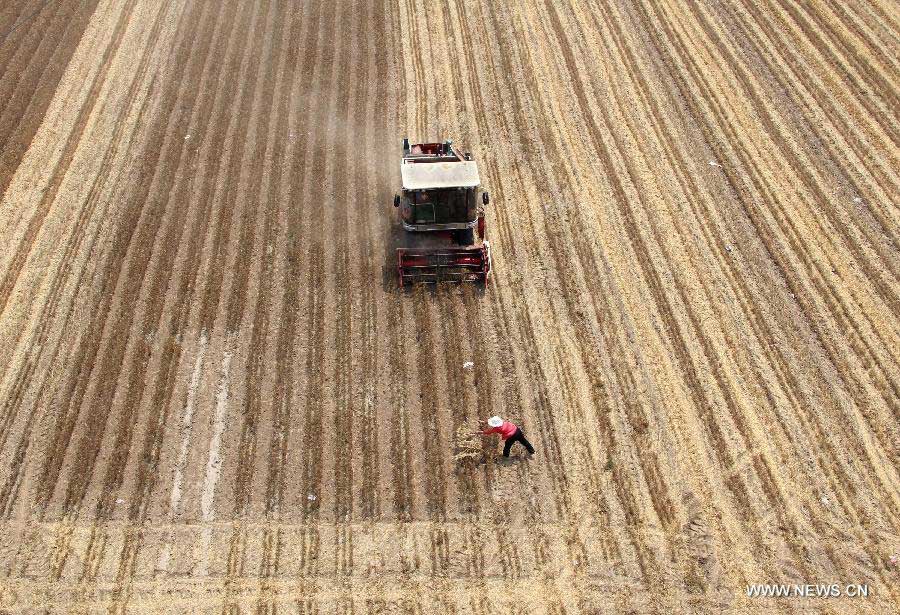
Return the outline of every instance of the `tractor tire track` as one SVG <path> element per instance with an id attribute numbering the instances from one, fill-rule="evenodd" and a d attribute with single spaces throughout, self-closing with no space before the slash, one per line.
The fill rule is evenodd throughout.
<path id="1" fill-rule="evenodd" d="M 306 260 L 308 264 L 304 278 L 307 289 L 306 305 L 308 314 L 305 329 L 310 337 L 306 341 L 305 371 L 309 374 L 304 400 L 303 432 L 307 435 L 307 444 L 302 452 L 302 464 L 301 495 L 310 494 L 301 498 L 301 507 L 304 518 L 320 518 L 325 446 L 323 435 L 330 426 L 326 423 L 326 402 L 324 395 L 327 372 L 325 352 L 327 328 L 326 315 L 326 289 L 329 281 L 326 266 L 326 246 L 319 229 L 325 228 L 325 209 L 329 194 L 329 172 L 334 157 L 329 139 L 334 135 L 323 127 L 333 126 L 332 119 L 336 102 L 334 93 L 325 87 L 333 86 L 336 75 L 338 50 L 329 47 L 328 43 L 336 37 L 341 11 L 335 11 L 319 30 L 317 42 L 317 60 L 311 86 L 324 89 L 328 100 L 319 102 L 312 116 L 307 133 L 312 140 L 312 146 L 309 151 L 310 187 L 303 192 L 310 201 Z M 304 553 L 310 561 L 308 565 L 315 565 L 321 543 L 317 532 L 311 532 L 308 538 L 308 550 Z M 313 183 L 325 179 L 325 186 L 317 186 Z"/>
<path id="2" fill-rule="evenodd" d="M 759 315 L 754 313 L 749 307 L 752 296 L 738 275 L 729 275 L 733 283 L 732 286 L 739 288 L 743 295 L 742 308 L 748 320 L 754 327 L 755 336 L 759 339 L 774 339 L 772 332 L 765 324 L 761 324 Z M 679 179 L 686 195 L 692 201 L 690 195 L 699 194 L 701 191 L 690 175 L 679 174 Z M 657 111 L 656 103 L 648 100 L 649 93 L 644 92 L 641 103 L 646 107 L 654 111 L 656 125 L 663 126 L 663 122 Z M 780 365 L 782 370 L 778 377 L 783 378 L 786 372 L 784 361 L 781 357 L 770 352 L 768 355 L 774 365 Z M 677 156 L 678 148 L 671 141 L 667 147 L 669 157 Z M 720 248 L 718 252 L 720 262 L 728 269 L 730 261 L 724 257 L 724 251 Z M 712 211 L 706 211 L 701 214 L 697 214 L 699 220 L 715 218 Z M 673 160 L 672 167 L 677 170 L 688 163 L 684 160 Z M 790 385 L 784 389 L 788 392 L 799 389 L 799 384 L 793 379 Z M 661 140 L 665 141 L 665 136 L 669 131 L 664 127 L 657 131 Z M 798 414 L 804 412 L 800 405 L 795 405 Z M 708 240 L 711 245 L 715 245 L 713 238 L 708 236 Z M 760 333 L 761 328 L 766 328 L 766 333 Z M 760 379 L 762 385 L 766 379 Z M 630 62 L 633 66 L 633 57 Z M 693 209 L 696 213 L 696 204 Z M 685 182 L 690 186 L 685 187 Z M 620 44 L 619 48 L 620 52 L 622 48 Z"/>
<path id="3" fill-rule="evenodd" d="M 840 4 L 832 0 L 706 6 L 661 0 L 615 3 L 372 0 L 358 5 L 260 0 L 227 2 L 49 2 L 0 47 L 0 161 L 13 160 L 0 218 L 9 247 L 0 259 L 0 390 L 0 543 L 5 580 L 0 610 L 139 610 L 465 613 L 537 612 L 791 610 L 790 603 L 746 598 L 741 588 L 755 579 L 849 579 L 869 584 L 870 598 L 803 602 L 811 610 L 893 612 L 900 597 L 892 581 L 900 514 L 893 457 L 900 448 L 897 355 L 896 163 L 897 21 L 888 2 Z M 490 284 L 397 289 L 395 250 L 405 234 L 390 200 L 399 187 L 398 145 L 404 135 L 415 141 L 453 139 L 478 161 L 494 261 Z M 517 445 L 504 461 L 497 439 L 469 437 L 478 422 L 496 413 L 521 425 L 538 450 L 531 459 Z M 31 0 L 0 7 L 0 36 L 40 6 Z"/>
<path id="4" fill-rule="evenodd" d="M 624 186 L 615 174 L 615 164 L 608 156 L 597 127 L 588 125 L 589 133 L 595 140 L 594 148 L 604 167 L 611 170 L 610 175 L 615 200 L 620 209 L 620 217 L 634 246 L 636 256 L 643 276 L 650 286 L 654 300 L 666 325 L 667 332 L 675 338 L 673 346 L 677 349 L 685 349 L 693 347 L 684 337 L 675 315 L 676 311 L 664 290 L 664 286 L 651 257 L 653 250 L 649 249 L 642 234 L 634 221 L 635 216 Z M 678 353 L 678 361 L 698 408 L 711 408 L 715 403 L 706 397 L 705 388 L 698 379 L 695 359 L 683 351 Z M 745 442 L 751 441 L 746 428 L 723 377 L 713 362 L 711 366 L 717 382 L 719 392 L 725 396 L 734 426 L 742 435 Z M 719 426 L 712 416 L 708 415 L 705 422 L 715 451 L 728 451 L 727 439 L 723 427 Z M 694 333 L 700 343 L 704 362 L 710 362 L 715 354 L 690 310 L 685 310 Z M 569 73 L 576 88 L 576 95 L 583 117 L 592 118 L 580 80 L 570 63 Z M 565 41 L 563 28 L 558 19 L 554 22 L 551 15 L 551 21 L 554 25 L 559 40 Z M 627 176 L 631 184 L 639 187 L 636 170 L 628 167 Z M 740 484 L 732 490 L 732 494 L 741 505 L 741 495 L 746 488 Z M 665 250 L 658 234 L 655 230 L 653 236 L 655 245 Z M 602 121 L 608 131 L 610 124 L 609 117 L 602 115 Z M 728 467 L 732 463 L 727 456 L 722 458 L 723 467 Z M 682 293 L 680 298 L 684 305 L 691 305 Z M 745 515 L 744 520 L 753 528 L 753 521 Z M 647 206 L 639 196 L 638 201 L 645 210 Z M 623 151 L 621 144 L 616 143 L 618 150 Z M 742 507 L 737 505 L 736 509 L 740 512 Z"/>
<path id="5" fill-rule="evenodd" d="M 169 336 L 163 346 L 156 386 L 149 407 L 155 410 L 148 417 L 142 452 L 138 458 L 140 462 L 127 517 L 135 521 L 145 520 L 149 504 L 148 499 L 154 488 L 158 474 L 156 470 L 161 452 L 163 427 L 166 423 L 171 400 L 166 398 L 174 389 L 175 368 L 179 361 L 182 347 Z M 143 537 L 140 532 L 128 536 L 122 545 L 119 555 L 117 579 L 120 586 L 113 595 L 113 601 L 117 603 L 127 599 L 129 588 L 127 580 L 133 573 L 136 559 Z M 125 471 L 125 458 L 114 459 L 106 471 L 103 491 L 97 505 L 96 515 L 100 518 L 107 518 L 115 505 L 113 501 L 114 495 L 121 486 Z M 182 331 L 188 316 L 186 297 L 191 295 L 196 275 L 196 269 L 191 269 L 181 277 L 181 285 L 171 312 L 173 317 L 168 330 L 175 333 Z M 188 243 L 186 262 L 192 263 L 196 262 L 202 237 L 206 234 L 205 230 L 209 219 L 209 208 L 204 208 L 197 213 L 204 219 L 198 224 L 192 225 L 200 228 L 202 232 L 193 234 Z M 133 437 L 133 428 L 130 421 L 119 428 L 116 444 L 118 452 L 128 448 Z M 198 109 L 199 115 L 209 117 L 208 109 L 215 101 L 209 97 Z M 102 556 L 106 543 L 104 536 L 97 548 Z M 212 81 L 217 79 L 217 74 L 204 71 Z M 89 552 L 95 549 L 94 535 L 89 544 Z M 198 54 L 206 63 L 212 55 Z M 199 142 L 203 141 L 205 128 L 201 126 Z M 173 200 L 180 201 L 185 197 L 176 193 Z M 226 18 L 224 26 L 227 32 L 231 26 Z M 222 25 L 222 21 L 215 21 L 215 27 Z M 220 42 L 224 43 L 229 39 L 222 37 Z"/>
<path id="6" fill-rule="evenodd" d="M 42 310 L 38 326 L 30 343 L 34 350 L 25 370 L 21 371 L 3 409 L 3 417 L 0 423 L 0 449 L 4 446 L 11 426 L 17 418 L 22 405 L 24 392 L 29 388 L 48 339 L 52 332 L 51 323 L 56 323 L 56 311 L 59 306 L 69 264 L 84 240 L 87 221 L 92 218 L 100 196 L 101 187 L 106 184 L 112 167 L 111 162 L 119 152 L 119 143 L 123 136 L 125 115 L 132 107 L 140 85 L 146 76 L 149 65 L 149 53 L 145 53 L 141 60 L 136 78 L 132 82 L 123 106 L 123 112 L 119 114 L 110 142 L 110 146 L 105 152 L 100 173 L 96 176 L 84 207 L 80 212 L 72 234 L 67 241 L 59 270 L 55 274 L 47 302 Z M 33 423 L 38 416 L 37 412 L 31 412 L 24 427 L 10 469 L 10 475 L 0 495 L 0 510 L 8 517 L 20 483 L 22 463 L 29 447 Z M 148 48 L 152 48 L 158 37 L 164 12 L 160 11 L 151 31 Z M 38 401 L 45 394 L 49 370 L 45 370 L 40 384 L 36 386 Z M 138 113 L 136 125 L 141 125 L 150 99 L 146 97 Z M 62 340 L 58 340 L 48 363 L 54 364 L 62 347 Z M 74 306 L 70 304 L 62 321 L 64 326 L 69 322 Z M 128 152 L 133 146 L 134 132 L 122 149 Z M 91 238 L 87 253 L 93 252 L 97 236 Z M 79 282 L 83 279 L 86 267 L 79 272 Z M 35 406 L 40 407 L 42 402 L 36 401 Z M 121 180 L 121 175 L 116 178 L 116 184 Z M 105 202 L 104 213 L 108 208 Z"/>
<path id="7" fill-rule="evenodd" d="M 900 98 L 896 89 L 879 71 L 868 63 L 865 56 L 848 50 L 847 44 L 834 29 L 824 22 L 818 12 L 809 12 L 801 5 L 789 0 L 778 0 L 778 3 L 811 42 L 819 52 L 827 55 L 833 66 L 839 66 L 848 85 L 858 87 L 857 81 L 847 68 L 848 64 L 870 88 L 884 98 L 887 109 L 893 109 L 896 121 L 896 111 L 900 105 Z M 870 103 L 867 97 L 863 96 L 858 99 L 873 119 L 883 130 L 896 148 L 900 142 L 900 134 L 896 129 L 896 124 L 880 121 L 884 114 Z M 824 32 L 827 38 L 820 35 L 819 31 Z"/>
<path id="8" fill-rule="evenodd" d="M 67 372 L 71 375 L 64 379 L 65 385 L 62 393 L 57 395 L 57 399 L 65 400 L 65 407 L 55 423 L 51 445 L 38 479 L 38 498 L 41 508 L 45 509 L 51 497 L 80 411 L 80 407 L 90 381 L 89 376 L 99 351 L 101 333 L 106 328 L 114 296 L 112 289 L 117 289 L 119 278 L 124 268 L 124 257 L 132 243 L 136 229 L 146 212 L 141 207 L 146 198 L 152 176 L 145 175 L 133 190 L 131 199 L 127 201 L 121 223 L 115 232 L 111 250 L 107 258 L 104 272 L 101 277 L 103 290 L 110 288 L 110 292 L 99 292 L 99 302 L 93 311 L 93 319 L 86 328 L 87 338 L 92 342 L 79 348 L 72 368 Z M 128 12 L 124 11 L 117 25 L 117 34 L 113 46 L 118 47 Z M 149 168 L 154 168 L 155 164 L 152 151 L 158 158 L 160 149 L 158 143 L 156 149 L 144 148 L 152 154 L 148 160 Z M 49 192 L 58 190 L 59 180 L 51 184 Z M 104 57 L 104 66 L 108 65 L 108 57 L 112 54 L 108 53 Z M 153 137 L 159 134 L 159 128 L 155 129 Z M 133 8 L 133 3 L 129 3 L 126 8 Z M 69 139 L 67 146 L 73 142 Z"/>
<path id="9" fill-rule="evenodd" d="M 298 289 L 301 272 L 302 243 L 298 235 L 306 228 L 305 213 L 305 201 L 300 198 L 307 181 L 306 162 L 307 140 L 301 139 L 292 153 L 293 158 L 290 166 L 288 194 L 288 208 L 286 217 L 287 233 L 285 244 L 285 265 L 286 271 L 279 331 L 277 341 L 277 355 L 278 373 L 273 401 L 275 412 L 274 436 L 270 450 L 269 475 L 267 480 L 266 515 L 280 513 L 286 490 L 288 444 L 290 440 L 292 411 L 292 392 L 294 388 L 294 372 L 290 368 L 290 359 L 297 344 L 299 312 L 299 294 Z M 288 58 L 291 65 L 289 83 L 310 81 L 316 61 L 316 48 L 295 52 L 289 46 Z M 292 22 L 290 40 L 316 41 L 311 34 L 314 30 L 307 23 L 319 24 L 320 5 L 314 4 L 309 15 Z M 311 112 L 311 97 L 303 97 L 296 114 L 297 119 L 307 117 Z M 290 135 L 299 134 L 299 127 L 290 122 Z M 293 101 L 294 95 L 292 91 L 284 104 Z"/>
<path id="10" fill-rule="evenodd" d="M 766 60 L 766 51 L 754 39 L 747 39 L 747 46 L 753 50 L 783 88 L 787 88 L 788 84 L 799 81 L 810 94 L 817 105 L 823 109 L 832 109 L 828 115 L 832 118 L 836 129 L 835 133 L 824 134 L 808 121 L 803 115 L 812 116 L 814 111 L 813 105 L 805 104 L 806 113 L 797 117 L 797 121 L 809 132 L 816 135 L 815 146 L 828 152 L 829 158 L 838 161 L 841 157 L 830 144 L 830 134 L 840 138 L 845 135 L 857 161 L 861 163 L 875 179 L 875 189 L 883 195 L 890 195 L 898 189 L 896 178 L 888 177 L 881 168 L 875 169 L 872 165 L 878 161 L 865 154 L 867 147 L 854 132 L 852 125 L 842 119 L 839 108 L 831 103 L 831 97 L 813 82 L 806 71 L 793 69 L 794 65 L 800 61 L 795 57 L 780 63 Z M 768 49 L 773 49 L 775 60 L 780 56 L 779 49 L 775 44 L 779 37 L 773 27 L 763 15 L 754 21 L 771 43 Z M 896 278 L 896 264 L 883 249 L 879 249 L 882 244 L 871 232 L 867 234 L 865 226 L 860 226 L 860 231 L 864 234 L 874 250 L 885 259 L 885 264 Z M 842 170 L 842 165 L 835 162 L 834 169 L 841 175 L 842 183 L 849 185 L 855 194 L 867 194 L 866 190 L 861 190 L 856 181 Z M 891 228 L 891 224 L 877 208 L 870 211 L 878 226 L 877 230 L 883 237 Z M 734 27 L 746 32 L 746 26 L 741 19 L 733 19 Z M 779 67 L 782 64 L 790 69 L 790 75 L 785 75 L 786 79 L 781 79 L 779 74 L 785 71 Z M 752 17 L 753 13 L 748 10 L 748 14 Z"/>
<path id="11" fill-rule="evenodd" d="M 165 347 L 160 369 L 163 374 L 154 393 L 150 407 L 158 410 L 155 416 L 148 417 L 149 428 L 145 436 L 143 451 L 137 475 L 137 482 L 129 511 L 129 518 L 142 522 L 147 517 L 149 498 L 155 487 L 162 444 L 163 428 L 166 423 L 171 400 L 163 397 L 175 388 L 173 380 L 181 353 L 181 345 L 168 340 Z M 201 210 L 202 222 L 190 226 L 200 230 L 190 236 L 185 262 L 189 263 L 189 269 L 180 275 L 180 286 L 172 310 L 173 318 L 168 330 L 179 336 L 186 326 L 190 313 L 191 302 L 187 299 L 193 296 L 198 272 L 199 251 L 207 232 L 211 216 L 210 201 L 206 200 Z M 122 548 L 119 561 L 117 579 L 121 587 L 114 595 L 115 602 L 127 602 L 130 589 L 128 580 L 134 573 L 137 555 L 143 541 L 142 533 L 128 536 Z M 213 36 L 213 40 L 217 40 L 220 47 L 206 55 L 206 63 L 212 58 L 222 58 L 231 39 L 232 28 L 236 21 L 236 6 L 231 6 L 232 10 L 216 16 L 209 30 L 215 33 L 221 28 L 228 36 Z M 225 92 L 217 86 L 213 95 L 206 98 L 198 113 L 199 117 L 212 118 L 211 108 L 221 106 L 219 100 Z M 204 143 L 206 135 L 206 125 L 202 124 L 199 129 L 191 132 L 191 137 L 197 134 L 197 141 Z M 220 81 L 218 72 L 207 70 L 202 71 L 213 83 Z M 219 65 L 219 70 L 228 65 L 224 62 Z M 185 195 L 176 200 L 187 200 Z"/>
<path id="12" fill-rule="evenodd" d="M 104 51 L 100 64 L 100 68 L 93 78 L 85 103 L 80 109 L 75 124 L 64 145 L 63 152 L 40 202 L 36 207 L 34 215 L 30 218 L 23 236 L 14 250 L 14 256 L 0 282 L 0 315 L 5 311 L 10 295 L 34 243 L 36 237 L 57 195 L 64 176 L 67 174 L 76 150 L 81 141 L 89 119 L 93 112 L 98 95 L 103 85 L 110 66 L 111 60 L 117 53 L 135 3 L 131 0 L 123 8 L 110 45 Z"/>
<path id="13" fill-rule="evenodd" d="M 86 429 L 75 449 L 74 458 L 79 461 L 78 469 L 67 483 L 63 504 L 64 513 L 72 513 L 78 508 L 87 491 L 106 430 L 116 413 L 115 404 L 120 381 L 126 382 L 122 388 L 124 397 L 116 427 L 109 468 L 115 473 L 125 462 L 134 432 L 135 422 L 148 382 L 145 376 L 157 349 L 164 358 L 174 350 L 171 337 L 158 346 L 155 341 L 160 329 L 159 324 L 177 253 L 188 219 L 189 208 L 173 206 L 184 184 L 176 183 L 177 169 L 183 165 L 190 166 L 196 158 L 197 150 L 190 152 L 184 138 L 179 138 L 171 156 L 163 159 L 161 181 L 155 184 L 157 194 L 166 195 L 160 229 L 153 236 L 143 235 L 139 246 L 147 250 L 132 261 L 125 288 L 134 293 L 135 303 L 127 307 L 112 326 L 108 337 L 112 347 L 107 346 L 97 375 L 100 382 L 109 383 L 95 399 L 85 418 Z M 189 63 L 186 72 L 190 82 L 202 74 L 203 64 L 212 42 L 212 29 L 206 38 L 194 38 L 191 56 L 202 60 Z M 184 106 L 193 113 L 202 113 L 197 92 L 188 93 Z M 179 118 L 181 127 L 174 130 L 175 134 L 186 132 L 188 120 Z M 131 367 L 127 380 L 118 378 L 127 365 Z M 174 309 L 173 318 L 180 318 L 180 309 Z M 136 337 L 142 340 L 134 344 L 126 343 Z M 137 336 L 127 334 L 136 326 Z"/>
<path id="14" fill-rule="evenodd" d="M 652 99 L 651 93 L 645 90 L 639 80 L 634 80 L 641 92 L 641 103 L 652 112 L 654 129 L 660 141 L 665 144 L 666 154 L 678 176 L 678 180 L 697 220 L 713 220 L 717 217 L 714 211 L 704 206 L 704 201 L 693 196 L 702 194 L 701 188 L 690 174 L 680 171 L 689 167 L 688 161 L 679 155 L 679 148 L 667 135 L 671 132 L 659 111 L 658 103 Z M 718 261 L 728 277 L 731 287 L 737 291 L 743 313 L 748 323 L 752 326 L 755 338 L 759 340 L 774 340 L 775 336 L 764 318 L 753 306 L 753 295 L 740 275 L 735 271 L 731 260 L 727 259 L 725 250 L 720 247 L 716 251 Z M 802 418 L 807 412 L 792 391 L 802 390 L 800 384 L 792 375 L 780 353 L 773 350 L 772 341 L 767 341 L 763 349 L 771 366 L 775 368 L 781 392 L 789 397 L 795 415 Z M 821 437 L 813 442 L 822 442 L 831 449 L 830 441 L 821 430 L 820 423 L 827 423 L 818 416 L 803 421 L 803 430 L 818 431 Z M 840 479 L 831 482 L 830 491 L 839 493 L 843 490 L 836 485 L 853 486 L 853 481 L 840 469 Z M 617 51 L 623 55 L 632 74 L 640 74 L 635 68 L 635 58 L 629 54 L 627 47 L 617 43 Z M 777 418 L 772 418 L 772 423 L 784 427 L 784 441 L 795 449 L 799 458 L 803 454 L 792 442 L 790 434 Z M 760 366 L 755 365 L 754 375 L 763 390 L 768 379 L 760 373 Z M 700 224 L 709 245 L 717 244 L 705 226 Z M 822 459 L 840 459 L 833 448 Z M 767 392 L 768 402 L 774 407 L 778 402 Z M 847 434 L 849 440 L 854 441 L 855 435 Z"/>
<path id="15" fill-rule="evenodd" d="M 334 313 L 334 336 L 331 346 L 334 351 L 332 383 L 334 413 L 333 418 L 334 445 L 331 453 L 334 457 L 333 480 L 335 499 L 333 513 L 335 521 L 346 523 L 353 519 L 354 509 L 353 458 L 357 408 L 352 399 L 353 350 L 351 338 L 355 335 L 353 291 L 349 282 L 352 277 L 348 207 L 337 207 L 329 216 L 330 236 L 335 247 L 328 280 L 333 283 Z M 335 178 L 331 193 L 323 197 L 337 203 L 351 203 L 359 200 L 349 164 L 349 145 L 358 138 L 351 130 L 356 124 L 353 109 L 354 91 L 362 85 L 357 70 L 361 63 L 356 55 L 360 45 L 358 28 L 349 12 L 342 11 L 336 29 L 340 34 L 341 43 L 336 53 L 334 80 L 335 100 L 329 151 L 334 160 L 331 174 Z M 340 539 L 336 547 L 343 548 L 348 544 Z M 341 565 L 346 566 L 347 562 L 342 560 Z"/>
<path id="16" fill-rule="evenodd" d="M 50 38 L 57 40 L 51 56 L 32 53 L 29 67 L 44 65 L 38 81 L 32 83 L 27 106 L 14 106 L 15 93 L 8 93 L 0 98 L 6 101 L 0 111 L 8 120 L 0 124 L 0 194 L 5 194 L 14 173 L 31 142 L 49 105 L 51 98 L 50 94 L 55 91 L 90 19 L 98 2 L 92 1 L 79 4 L 77 12 L 69 12 L 63 20 L 54 15 L 51 28 L 47 30 L 38 29 L 43 22 L 39 17 L 28 23 L 29 31 L 40 32 L 45 39 Z M 14 45 L 8 45 L 10 38 L 0 44 L 0 83 L 6 85 L 7 69 L 24 37 L 17 33 Z M 58 3 L 57 8 L 61 11 L 67 9 L 66 3 Z M 54 36 L 48 36 L 47 31 L 53 32 Z"/>
<path id="17" fill-rule="evenodd" d="M 353 235 L 363 259 L 358 274 L 360 279 L 368 282 L 359 287 L 358 299 L 354 304 L 362 315 L 359 322 L 361 343 L 353 365 L 360 365 L 361 376 L 354 386 L 355 404 L 359 405 L 360 420 L 355 446 L 362 452 L 354 488 L 360 495 L 360 515 L 363 520 L 380 518 L 383 494 L 379 490 L 381 476 L 378 451 L 380 443 L 377 416 L 377 409 L 381 402 L 377 385 L 377 375 L 379 370 L 378 309 L 372 281 L 379 279 L 374 265 L 376 253 L 373 247 L 373 212 L 378 213 L 379 197 L 377 178 L 370 165 L 358 160 L 353 171 L 354 183 L 360 203 L 354 219 L 359 231 Z M 356 121 L 351 125 L 356 126 L 358 121 L 363 120 L 363 142 L 367 151 L 374 151 L 379 143 L 385 140 L 390 131 L 379 128 L 379 121 L 387 116 L 385 93 L 382 84 L 387 83 L 387 67 L 376 61 L 376 45 L 386 30 L 384 16 L 374 2 L 366 3 L 366 12 L 361 25 L 360 46 L 362 53 L 358 61 L 365 64 L 362 77 L 364 86 L 356 88 L 352 116 Z"/>
<path id="18" fill-rule="evenodd" d="M 86 225 L 92 219 L 97 203 L 101 198 L 101 192 L 111 173 L 110 167 L 120 150 L 129 151 L 133 145 L 136 131 L 131 133 L 125 147 L 119 146 L 125 128 L 124 119 L 133 106 L 138 90 L 147 74 L 151 54 L 145 53 L 142 57 L 123 103 L 122 111 L 117 115 L 109 146 L 105 151 L 98 173 L 94 179 L 90 190 L 74 224 L 72 234 L 67 238 L 61 261 L 51 283 L 47 301 L 40 313 L 37 327 L 33 333 L 29 345 L 31 349 L 26 369 L 20 371 L 5 403 L 0 421 L 0 448 L 6 440 L 9 424 L 14 421 L 21 403 L 22 392 L 28 388 L 47 341 L 52 331 L 51 323 L 55 321 L 63 286 L 67 281 L 67 276 L 71 261 L 85 239 Z M 159 35 L 161 21 L 158 17 L 150 31 L 148 49 L 152 48 Z M 138 116 L 138 126 L 148 105 L 145 100 Z M 67 323 L 74 307 L 70 304 L 62 323 Z M 92 252 L 97 238 L 93 236 L 87 252 Z M 57 344 L 50 362 L 54 361 L 61 346 Z M 22 337 L 16 337 L 12 344 L 18 346 Z M 79 273 L 79 279 L 86 273 L 84 267 Z M 43 392 L 45 380 L 37 389 Z M 118 174 L 115 181 L 120 182 L 122 175 Z M 104 214 L 108 208 L 108 203 L 104 203 Z"/>
<path id="19" fill-rule="evenodd" d="M 631 486 L 626 486 L 618 491 L 626 512 L 631 511 L 632 516 L 637 516 L 639 508 L 634 502 L 631 494 L 635 489 Z M 552 259 L 555 265 L 561 283 L 566 284 L 567 268 L 570 258 L 562 255 L 554 255 Z M 639 559 L 642 570 L 647 574 L 648 566 L 652 566 L 656 574 L 661 569 L 656 565 L 651 563 L 653 559 L 647 550 L 647 557 Z M 567 308 L 571 318 L 580 309 L 568 303 Z M 544 181 L 549 182 L 553 185 L 560 185 L 561 180 L 557 178 L 544 177 Z M 552 139 L 545 135 L 542 141 L 546 146 L 552 143 Z M 624 474 L 619 473 L 615 475 L 617 480 L 627 480 Z M 532 95 L 535 100 L 540 100 L 540 95 L 534 89 Z M 549 241 L 550 248 L 555 251 L 555 242 Z M 563 289 L 563 296 L 568 296 L 572 293 Z M 539 406 L 544 407 L 550 406 L 548 401 Z M 559 155 L 551 151 L 550 157 Z M 602 415 L 603 410 L 599 409 L 598 414 Z M 640 544 L 635 539 L 634 544 Z M 541 421 L 546 424 L 546 419 Z M 576 318 L 571 319 L 577 322 Z"/>
<path id="20" fill-rule="evenodd" d="M 773 138 L 782 152 L 789 158 L 788 164 L 799 176 L 804 185 L 817 197 L 817 202 L 828 203 L 828 197 L 821 185 L 811 172 L 805 170 L 808 166 L 789 145 L 784 135 L 767 109 L 746 71 L 727 50 L 728 48 L 710 23 L 695 11 L 697 20 L 716 47 L 725 51 L 724 55 L 748 93 L 750 99 L 757 108 L 769 135 Z M 898 302 L 890 288 L 891 284 L 882 280 L 876 269 L 869 263 L 869 259 L 860 250 L 856 241 L 850 239 L 845 244 L 857 261 L 861 262 L 868 275 L 868 282 L 874 286 L 884 302 L 894 312 L 898 312 Z M 827 215 L 835 228 L 843 228 L 836 219 L 832 209 L 826 208 Z M 878 329 L 872 326 L 871 320 L 867 319 L 874 334 L 881 341 Z M 849 320 L 850 309 L 844 308 L 844 313 Z M 836 290 L 834 294 L 836 300 L 842 303 Z M 899 392 L 895 388 L 894 395 Z M 853 328 L 858 331 L 858 326 Z M 896 284 L 896 278 L 892 281 Z"/>
<path id="21" fill-rule="evenodd" d="M 850 314 L 849 310 L 833 285 L 827 284 L 820 264 L 816 263 L 801 239 L 802 235 L 796 228 L 795 223 L 791 221 L 790 217 L 785 216 L 784 222 L 787 227 L 786 237 L 789 242 L 801 259 L 806 261 L 806 269 L 810 274 L 819 273 L 811 277 L 812 282 L 826 300 L 826 306 L 837 321 L 841 329 L 852 335 L 850 342 L 855 348 L 859 342 L 865 348 L 857 353 L 872 356 L 873 361 L 869 364 L 878 367 L 881 372 L 879 360 L 874 356 L 876 352 Z M 896 414 L 898 408 L 892 407 L 891 399 L 896 398 L 897 386 L 891 378 L 884 375 L 880 382 L 876 381 L 876 389 L 889 408 Z M 864 316 L 876 338 L 880 338 L 878 330 L 863 311 Z M 858 391 L 865 386 L 864 382 L 855 384 Z M 873 425 L 873 430 L 879 435 L 878 425 Z M 826 336 L 820 336 L 824 343 Z M 827 344 L 825 350 L 830 350 Z M 859 395 L 864 398 L 864 393 Z M 861 405 L 866 408 L 866 403 Z"/>
<path id="22" fill-rule="evenodd" d="M 767 246 L 768 252 L 774 263 L 778 264 L 779 260 L 773 255 L 777 252 L 773 252 L 771 247 Z M 685 96 L 685 100 L 690 101 L 691 99 L 689 94 L 687 94 L 687 90 L 681 90 Z M 763 240 L 765 244 L 765 240 L 768 235 L 764 234 L 759 235 Z M 670 74 L 678 76 L 677 70 L 671 70 Z M 694 111 L 694 113 L 697 113 L 696 117 L 702 117 L 705 115 Z M 737 194 L 741 194 L 740 190 L 735 187 L 734 189 Z M 712 100 L 712 98 L 708 97 L 707 100 Z M 748 208 L 748 211 L 752 211 L 752 209 Z M 722 127 L 726 126 L 723 122 Z M 790 282 L 788 281 L 788 285 L 790 286 Z M 687 57 L 686 55 L 681 57 Z M 756 222 L 753 223 L 756 224 Z"/>

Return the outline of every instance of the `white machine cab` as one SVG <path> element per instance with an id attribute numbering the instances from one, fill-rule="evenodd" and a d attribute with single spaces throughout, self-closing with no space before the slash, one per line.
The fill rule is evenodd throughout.
<path id="1" fill-rule="evenodd" d="M 480 184 L 480 179 L 476 161 L 412 163 L 404 161 L 401 165 L 401 172 L 402 186 L 404 190 L 423 190 L 449 188 L 477 188 Z"/>

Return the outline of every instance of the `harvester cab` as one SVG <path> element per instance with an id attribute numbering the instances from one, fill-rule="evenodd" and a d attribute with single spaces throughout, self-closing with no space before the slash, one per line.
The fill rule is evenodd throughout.
<path id="1" fill-rule="evenodd" d="M 405 235 L 404 246 L 397 249 L 399 283 L 401 287 L 413 283 L 435 283 L 445 281 L 487 282 L 491 266 L 490 246 L 486 238 L 484 208 L 489 202 L 488 193 L 480 190 L 480 179 L 478 169 L 470 154 L 458 152 L 450 140 L 439 143 L 410 144 L 408 139 L 404 139 L 401 166 L 402 192 L 394 197 L 394 205 L 398 208 Z"/>

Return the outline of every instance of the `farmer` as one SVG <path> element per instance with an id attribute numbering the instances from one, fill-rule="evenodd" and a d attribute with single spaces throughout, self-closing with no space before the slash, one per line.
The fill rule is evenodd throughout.
<path id="1" fill-rule="evenodd" d="M 504 420 L 498 416 L 493 416 L 487 420 L 489 429 L 482 431 L 483 435 L 489 435 L 495 433 L 499 433 L 503 441 L 505 441 L 503 453 L 504 457 L 509 457 L 510 450 L 514 442 L 520 442 L 527 450 L 529 455 L 534 455 L 534 448 L 525 437 L 521 429 L 512 422 Z"/>

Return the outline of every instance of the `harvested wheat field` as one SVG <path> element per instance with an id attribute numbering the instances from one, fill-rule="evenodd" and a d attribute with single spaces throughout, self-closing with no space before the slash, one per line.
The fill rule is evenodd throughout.
<path id="1" fill-rule="evenodd" d="M 605 612 L 891 612 L 900 608 L 900 15 L 892 0 L 642 1 L 326 0 L 11 0 L 0 12 L 0 612 L 600 613 Z M 486 213 L 494 266 L 490 283 L 398 289 L 395 276 L 400 139 L 453 140 L 474 154 L 492 201 Z M 503 463 L 498 440 L 469 435 L 492 413 L 522 425 L 538 452 L 529 460 L 520 447 Z M 829 596 L 752 597 L 753 584 L 834 584 Z"/>

